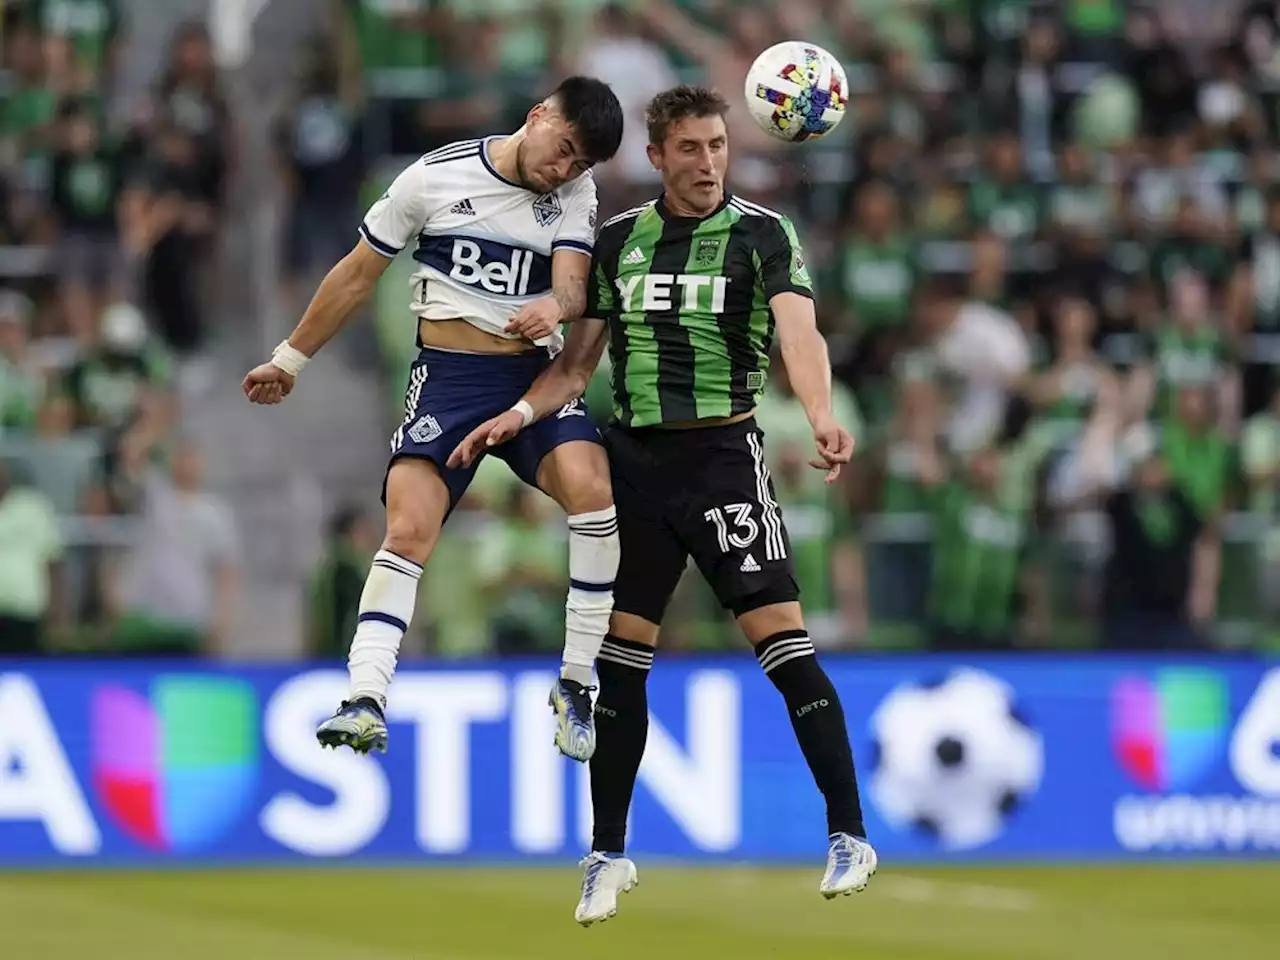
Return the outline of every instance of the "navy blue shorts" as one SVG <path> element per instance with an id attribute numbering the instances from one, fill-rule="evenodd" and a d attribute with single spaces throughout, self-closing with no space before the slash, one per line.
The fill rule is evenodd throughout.
<path id="1" fill-rule="evenodd" d="M 460 353 L 424 348 L 412 366 L 406 394 L 405 419 L 392 436 L 390 464 L 407 457 L 429 460 L 437 466 L 449 490 L 451 509 L 461 499 L 477 470 L 478 460 L 469 468 L 450 469 L 445 463 L 455 448 L 475 427 L 510 408 L 525 394 L 534 380 L 551 362 L 544 351 L 495 355 Z M 512 440 L 490 450 L 489 454 L 504 460 L 521 481 L 537 487 L 536 476 L 541 459 L 559 444 L 579 440 L 601 443 L 600 434 L 587 413 L 585 401 L 579 398 L 565 405 L 560 411 L 528 426 Z"/>

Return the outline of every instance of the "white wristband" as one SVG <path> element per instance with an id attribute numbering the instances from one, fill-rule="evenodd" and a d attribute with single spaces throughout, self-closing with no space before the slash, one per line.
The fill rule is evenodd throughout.
<path id="1" fill-rule="evenodd" d="M 286 339 L 274 349 L 272 356 L 271 363 L 294 378 L 298 376 L 310 359 L 307 355 L 292 347 Z"/>
<path id="2" fill-rule="evenodd" d="M 519 412 L 523 419 L 523 427 L 527 427 L 534 421 L 534 413 L 533 409 L 529 403 L 522 399 L 512 406 L 510 409 Z"/>

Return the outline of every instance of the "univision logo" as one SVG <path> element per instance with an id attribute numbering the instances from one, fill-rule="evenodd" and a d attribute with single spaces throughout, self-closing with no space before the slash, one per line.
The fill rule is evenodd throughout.
<path id="1" fill-rule="evenodd" d="M 225 836 L 248 810 L 256 793 L 259 768 L 258 702 L 251 685 L 228 678 L 185 675 L 160 675 L 150 684 L 149 697 L 125 686 L 103 684 L 94 691 L 90 708 L 92 781 L 100 803 L 111 820 L 128 836 L 151 849 L 170 852 L 199 850 Z"/>
<path id="2" fill-rule="evenodd" d="M 1224 678 L 1216 672 L 1190 669 L 1168 669 L 1155 672 L 1152 676 L 1131 676 L 1120 679 L 1112 690 L 1111 705 L 1114 754 L 1121 767 L 1133 781 L 1149 791 L 1185 791 L 1206 774 L 1225 749 L 1229 723 L 1228 692 Z"/>

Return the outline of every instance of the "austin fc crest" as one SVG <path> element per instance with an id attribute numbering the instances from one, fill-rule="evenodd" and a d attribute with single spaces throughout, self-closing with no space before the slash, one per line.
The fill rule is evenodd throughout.
<path id="1" fill-rule="evenodd" d="M 540 196 L 533 201 L 532 206 L 535 218 L 540 227 L 547 227 L 562 215 L 562 210 L 559 200 L 555 193 Z"/>
<path id="2" fill-rule="evenodd" d="M 695 263 L 706 265 L 714 262 L 719 252 L 720 242 L 719 238 L 702 238 L 698 242 L 695 252 Z"/>

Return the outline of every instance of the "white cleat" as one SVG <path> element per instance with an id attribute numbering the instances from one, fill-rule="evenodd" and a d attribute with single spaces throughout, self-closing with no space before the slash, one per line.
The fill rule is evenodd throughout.
<path id="1" fill-rule="evenodd" d="M 877 869 L 878 855 L 867 841 L 844 833 L 837 833 L 831 838 L 826 869 L 819 890 L 825 898 L 831 899 L 839 895 L 847 895 L 864 890 Z"/>
<path id="2" fill-rule="evenodd" d="M 598 851 L 594 851 L 579 864 L 586 868 L 582 883 L 580 900 L 575 911 L 575 920 L 584 927 L 607 920 L 617 913 L 618 894 L 628 892 L 638 885 L 638 873 L 634 863 L 630 859 L 620 856 L 613 857 Z"/>

